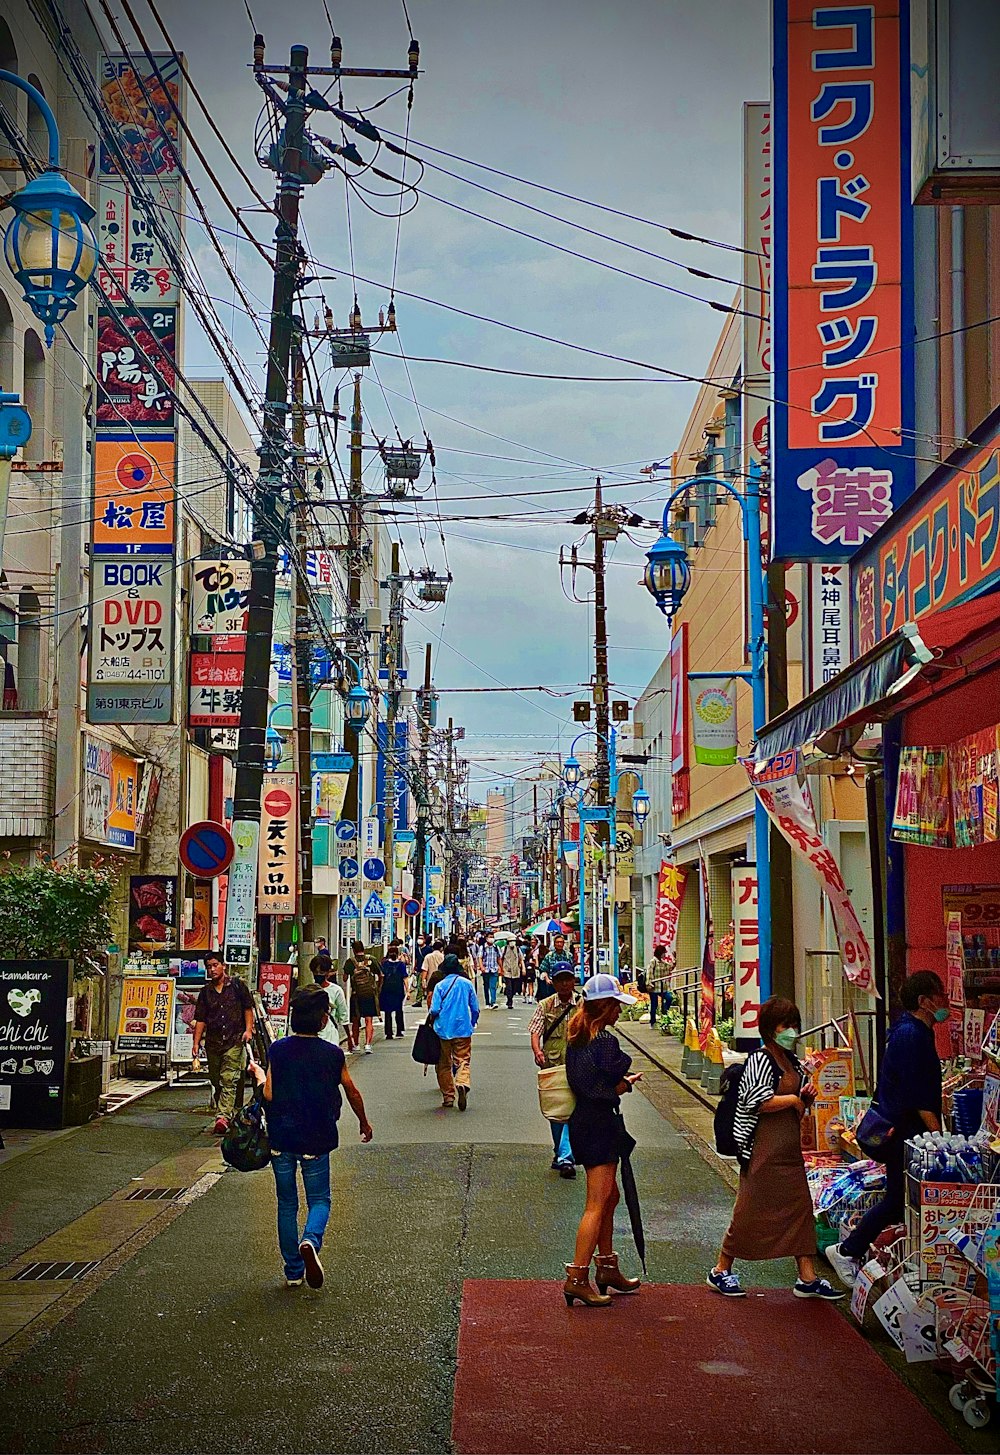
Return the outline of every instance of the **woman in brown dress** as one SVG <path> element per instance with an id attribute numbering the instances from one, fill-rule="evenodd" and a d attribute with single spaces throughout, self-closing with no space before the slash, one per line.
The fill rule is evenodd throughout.
<path id="1" fill-rule="evenodd" d="M 815 1099 L 815 1092 L 793 1050 L 801 1030 L 801 1015 L 794 1002 L 774 996 L 760 1007 L 759 1026 L 763 1047 L 749 1055 L 740 1080 L 734 1130 L 740 1165 L 740 1184 L 734 1212 L 716 1264 L 705 1281 L 726 1298 L 747 1296 L 732 1268 L 736 1258 L 759 1261 L 787 1257 L 796 1259 L 798 1275 L 793 1291 L 798 1298 L 837 1301 L 845 1295 L 817 1275 L 815 1265 L 817 1250 L 814 1216 L 801 1148 L 800 1118 Z"/>

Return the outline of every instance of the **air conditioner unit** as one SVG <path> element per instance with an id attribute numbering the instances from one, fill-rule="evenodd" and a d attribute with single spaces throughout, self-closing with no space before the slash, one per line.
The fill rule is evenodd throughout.
<path id="1" fill-rule="evenodd" d="M 365 614 L 366 631 L 369 633 L 379 633 L 383 628 L 383 613 L 381 608 L 376 607 L 366 609 Z"/>

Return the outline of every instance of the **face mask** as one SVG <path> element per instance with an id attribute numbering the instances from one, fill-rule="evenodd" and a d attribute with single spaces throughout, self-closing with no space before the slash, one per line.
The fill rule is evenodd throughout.
<path id="1" fill-rule="evenodd" d="M 793 1051 L 798 1038 L 798 1034 L 793 1027 L 778 1031 L 774 1037 L 775 1043 L 784 1050 Z"/>
<path id="2" fill-rule="evenodd" d="M 939 1023 L 942 1023 L 946 1021 L 950 1018 L 950 1007 L 943 1007 L 935 1010 L 934 1013 L 934 1020 Z"/>

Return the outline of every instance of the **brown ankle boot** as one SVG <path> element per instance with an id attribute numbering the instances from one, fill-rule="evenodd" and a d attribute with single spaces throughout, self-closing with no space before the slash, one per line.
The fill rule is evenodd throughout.
<path id="1" fill-rule="evenodd" d="M 603 1292 L 598 1293 L 591 1286 L 589 1280 L 589 1266 L 565 1265 L 567 1276 L 563 1291 L 568 1308 L 572 1306 L 575 1299 L 587 1306 L 603 1306 L 611 1303 L 611 1297 Z"/>
<path id="2" fill-rule="evenodd" d="M 608 1288 L 618 1293 L 635 1293 L 640 1287 L 641 1279 L 626 1277 L 620 1270 L 616 1252 L 609 1255 L 597 1255 L 595 1281 L 601 1294 L 605 1294 Z"/>

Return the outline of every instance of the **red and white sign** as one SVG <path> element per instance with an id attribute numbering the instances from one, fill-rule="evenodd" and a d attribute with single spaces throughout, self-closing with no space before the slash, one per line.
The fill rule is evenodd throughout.
<path id="1" fill-rule="evenodd" d="M 742 760 L 754 789 L 772 822 L 798 855 L 807 862 L 818 880 L 830 906 L 845 975 L 858 989 L 875 994 L 870 948 L 833 854 L 820 836 L 808 788 L 798 775 L 798 752 L 793 750 L 757 764 L 751 759 Z"/>
<path id="2" fill-rule="evenodd" d="M 757 871 L 755 865 L 739 865 L 732 868 L 732 895 L 734 954 L 734 1028 L 736 1038 L 750 1038 L 757 1036 L 760 1004 L 760 969 Z"/>
<path id="3" fill-rule="evenodd" d="M 287 1030 L 292 985 L 293 965 L 278 963 L 265 963 L 260 965 L 259 976 L 259 989 L 266 1013 L 276 1034 L 284 1035 Z"/>
<path id="4" fill-rule="evenodd" d="M 217 651 L 204 653 L 192 652 L 190 659 L 189 722 L 190 727 L 238 727 L 240 720 L 245 657 L 242 652 Z"/>
<path id="5" fill-rule="evenodd" d="M 687 686 L 688 656 L 688 623 L 678 623 L 673 629 L 670 655 L 671 717 L 671 748 L 672 770 L 675 775 L 687 768 L 688 691 Z"/>
<path id="6" fill-rule="evenodd" d="M 653 938 L 654 946 L 665 945 L 671 964 L 675 958 L 678 922 L 686 878 L 686 871 L 663 859 L 660 866 Z"/>
<path id="7" fill-rule="evenodd" d="M 292 915 L 295 910 L 297 891 L 298 840 L 298 790 L 296 774 L 268 774 L 263 788 L 258 863 L 258 914 Z"/>

